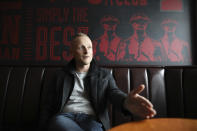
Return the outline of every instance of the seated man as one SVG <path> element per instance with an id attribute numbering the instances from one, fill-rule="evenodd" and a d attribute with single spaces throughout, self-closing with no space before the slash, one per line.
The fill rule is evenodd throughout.
<path id="1" fill-rule="evenodd" d="M 74 38 L 71 44 L 71 52 L 73 56 L 73 60 L 66 65 L 63 69 L 56 73 L 57 74 L 53 81 L 50 84 L 48 95 L 44 106 L 41 112 L 41 124 L 48 128 L 51 131 L 101 131 L 109 129 L 110 127 L 108 112 L 108 102 L 110 102 L 116 107 L 123 111 L 128 111 L 134 114 L 143 118 L 150 118 L 155 116 L 156 112 L 153 108 L 153 106 L 148 100 L 138 94 L 144 89 L 144 84 L 135 89 L 127 95 L 120 90 L 117 86 L 114 79 L 109 70 L 97 67 L 93 58 L 93 52 L 92 43 L 89 37 L 85 34 L 79 32 Z"/>

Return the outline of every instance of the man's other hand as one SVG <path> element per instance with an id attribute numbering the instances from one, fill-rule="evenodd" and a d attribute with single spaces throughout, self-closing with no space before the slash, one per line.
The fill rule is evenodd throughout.
<path id="1" fill-rule="evenodd" d="M 144 85 L 140 85 L 139 87 L 134 89 L 129 93 L 127 98 L 125 99 L 124 104 L 124 108 L 131 112 L 133 114 L 142 118 L 151 118 L 155 116 L 156 115 L 156 111 L 154 109 L 152 104 L 149 100 L 144 97 L 138 94 L 143 91 L 145 87 Z"/>

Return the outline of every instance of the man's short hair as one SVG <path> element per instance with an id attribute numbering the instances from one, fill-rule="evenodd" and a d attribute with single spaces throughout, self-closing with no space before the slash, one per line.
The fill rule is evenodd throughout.
<path id="1" fill-rule="evenodd" d="M 72 37 L 74 38 L 72 40 L 73 42 L 76 38 L 80 37 L 85 36 L 89 38 L 90 37 L 86 34 L 81 32 L 79 33 L 78 33 Z"/>
<path id="2" fill-rule="evenodd" d="M 71 43 L 71 47 L 75 42 L 75 40 L 79 37 L 86 37 L 90 39 L 88 35 L 84 33 L 80 32 L 80 33 L 75 34 L 72 39 Z"/>

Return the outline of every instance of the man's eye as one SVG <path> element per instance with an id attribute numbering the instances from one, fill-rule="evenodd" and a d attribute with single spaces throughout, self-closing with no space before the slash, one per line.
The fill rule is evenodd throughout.
<path id="1" fill-rule="evenodd" d="M 82 47 L 78 47 L 79 50 L 82 50 L 84 48 Z"/>

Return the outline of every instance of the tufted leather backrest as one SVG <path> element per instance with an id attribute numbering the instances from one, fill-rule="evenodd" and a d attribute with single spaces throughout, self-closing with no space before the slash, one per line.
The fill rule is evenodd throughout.
<path id="1" fill-rule="evenodd" d="M 125 92 L 125 93 L 129 93 L 133 88 L 135 88 L 141 84 L 145 84 L 146 88 L 141 94 L 152 102 L 154 106 L 157 111 L 156 117 L 178 117 L 197 118 L 197 87 L 196 83 L 197 79 L 197 67 L 180 67 L 182 66 L 174 67 L 148 67 L 126 66 L 122 67 L 110 66 L 110 68 L 119 88 Z M 39 118 L 40 105 L 42 104 L 42 99 L 46 94 L 47 87 L 48 81 L 50 81 L 56 69 L 61 68 L 56 66 L 51 67 L 33 66 L 35 67 L 27 66 L 20 66 L 16 67 L 8 66 L 1 66 L 0 69 L 0 127 L 4 126 L 11 130 L 12 128 L 14 129 L 19 128 L 19 130 L 33 130 L 37 125 Z M 112 127 L 116 125 L 133 120 L 138 120 L 137 116 L 125 116 L 119 112 L 110 105 L 110 115 Z"/>

